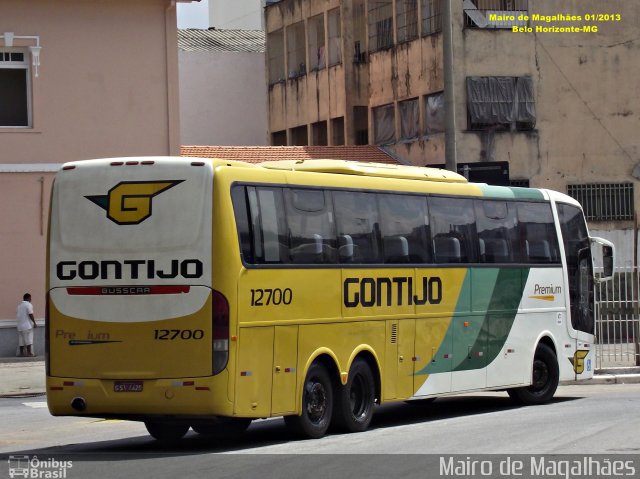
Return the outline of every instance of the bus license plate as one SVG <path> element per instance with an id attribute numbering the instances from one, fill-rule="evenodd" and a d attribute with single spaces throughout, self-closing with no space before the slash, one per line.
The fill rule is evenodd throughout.
<path id="1" fill-rule="evenodd" d="M 143 381 L 116 381 L 114 384 L 114 392 L 143 392 Z"/>

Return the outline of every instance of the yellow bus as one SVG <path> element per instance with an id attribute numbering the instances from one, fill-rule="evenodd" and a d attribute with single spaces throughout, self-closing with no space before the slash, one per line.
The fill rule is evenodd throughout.
<path id="1" fill-rule="evenodd" d="M 253 419 L 280 416 L 299 435 L 318 439 L 332 426 L 349 432 L 367 429 L 376 404 L 484 390 L 506 390 L 514 400 L 530 405 L 550 401 L 560 380 L 591 379 L 594 365 L 593 260 L 596 250 L 606 266 L 605 279 L 612 274 L 613 244 L 590 236 L 579 203 L 562 193 L 539 189 L 510 188 L 468 183 L 461 175 L 437 169 L 331 160 L 285 161 L 254 165 L 231 161 L 161 157 L 84 160 L 65 164 L 56 176 L 52 193 L 47 262 L 47 398 L 50 414 L 143 420 L 150 434 L 158 440 L 178 440 L 191 428 L 202 435 L 242 432 Z"/>

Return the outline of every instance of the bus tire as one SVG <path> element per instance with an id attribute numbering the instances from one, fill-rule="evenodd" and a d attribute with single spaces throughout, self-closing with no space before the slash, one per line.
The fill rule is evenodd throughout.
<path id="1" fill-rule="evenodd" d="M 519 404 L 530 405 L 544 404 L 552 399 L 559 384 L 559 368 L 557 358 L 555 354 L 551 348 L 545 344 L 541 343 L 537 346 L 534 357 L 532 375 L 532 383 L 529 387 L 514 388 L 507 391 L 510 397 Z"/>
<path id="2" fill-rule="evenodd" d="M 188 432 L 189 426 L 186 424 L 161 422 L 149 421 L 145 421 L 145 426 L 147 430 L 152 437 L 160 442 L 167 443 L 175 442 L 181 439 Z"/>
<path id="3" fill-rule="evenodd" d="M 371 422 L 373 414 L 375 402 L 375 380 L 371 369 L 365 360 L 359 358 L 354 361 L 351 367 L 348 376 L 348 380 L 346 385 L 339 385 L 336 387 L 334 417 L 335 424 L 337 428 L 351 432 L 360 432 L 366 430 L 369 426 Z"/>
<path id="4" fill-rule="evenodd" d="M 308 371 L 305 380 L 302 393 L 302 411 L 301 415 L 289 416 L 284 417 L 287 427 L 295 434 L 303 437 L 316 439 L 325 435 L 331 422 L 333 407 L 333 391 L 331 379 L 326 369 L 322 364 L 316 362 L 311 365 Z"/>
<path id="5" fill-rule="evenodd" d="M 217 437 L 231 437 L 240 436 L 250 425 L 253 419 L 247 418 L 217 417 L 217 418 L 210 420 L 192 424 L 191 427 L 195 432 L 201 435 Z"/>

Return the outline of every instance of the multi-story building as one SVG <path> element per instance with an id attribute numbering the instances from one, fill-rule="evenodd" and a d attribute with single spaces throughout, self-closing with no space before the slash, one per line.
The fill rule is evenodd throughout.
<path id="1" fill-rule="evenodd" d="M 617 242 L 621 265 L 637 262 L 638 229 L 634 205 L 640 198 L 636 185 L 640 175 L 640 97 L 638 89 L 640 62 L 637 20 L 640 16 L 640 4 L 635 2 L 584 0 L 549 0 L 541 3 L 525 0 L 283 0 L 265 7 L 270 140 L 272 145 L 342 145 L 373 144 L 385 146 L 406 163 L 423 165 L 445 163 L 444 126 L 452 122 L 458 163 L 508 161 L 511 179 L 517 184 L 548 187 L 568 193 L 582 201 L 593 229 Z M 453 115 L 445 116 L 443 18 L 451 18 L 452 37 L 446 52 L 451 63 Z"/>

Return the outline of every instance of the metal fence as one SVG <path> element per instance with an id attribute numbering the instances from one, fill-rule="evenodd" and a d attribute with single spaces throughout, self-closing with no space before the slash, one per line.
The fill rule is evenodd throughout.
<path id="1" fill-rule="evenodd" d="M 595 285 L 596 348 L 596 368 L 632 366 L 640 366 L 640 270 L 636 267 L 616 268 L 613 280 Z"/>

